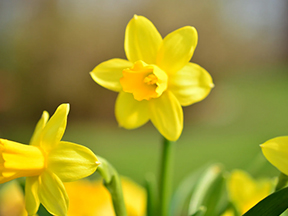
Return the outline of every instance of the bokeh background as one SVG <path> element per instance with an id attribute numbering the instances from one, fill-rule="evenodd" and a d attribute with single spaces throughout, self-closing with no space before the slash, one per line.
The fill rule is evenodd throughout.
<path id="1" fill-rule="evenodd" d="M 114 105 L 117 94 L 98 86 L 91 78 L 89 73 L 98 63 L 115 57 L 126 58 L 123 47 L 125 27 L 134 14 L 145 16 L 153 22 L 163 37 L 172 31 L 186 25 L 194 26 L 198 30 L 199 41 L 192 60 L 207 69 L 214 79 L 215 87 L 205 101 L 184 108 L 185 125 L 183 133 L 176 146 L 175 165 L 175 185 L 189 172 L 210 162 L 219 162 L 228 170 L 239 168 L 248 170 L 255 176 L 267 175 L 272 176 L 277 174 L 277 170 L 267 163 L 261 154 L 260 144 L 271 138 L 282 135 L 288 135 L 288 38 L 288 2 L 284 0 L 210 0 L 203 1 L 188 0 L 48 0 L 0 0 L 0 137 L 28 144 L 36 123 L 45 109 L 52 114 L 60 103 L 69 102 L 71 106 L 66 133 L 63 139 L 89 146 L 95 153 L 107 158 L 122 175 L 128 176 L 142 184 L 147 173 L 157 174 L 161 149 L 161 138 L 157 130 L 149 123 L 138 129 L 129 131 L 118 127 L 114 114 Z"/>

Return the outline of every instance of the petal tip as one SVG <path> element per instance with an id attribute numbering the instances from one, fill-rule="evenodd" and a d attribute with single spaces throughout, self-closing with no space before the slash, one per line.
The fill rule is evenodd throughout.
<path id="1" fill-rule="evenodd" d="M 67 116 L 70 110 L 70 104 L 68 103 L 64 103 L 60 105 L 59 104 L 59 109 L 64 109 L 66 112 L 66 114 Z"/>
<path id="2" fill-rule="evenodd" d="M 138 19 L 138 15 L 136 14 L 134 14 L 133 19 Z"/>
<path id="3" fill-rule="evenodd" d="M 49 114 L 45 109 L 42 114 L 41 118 L 48 119 L 49 119 Z"/>

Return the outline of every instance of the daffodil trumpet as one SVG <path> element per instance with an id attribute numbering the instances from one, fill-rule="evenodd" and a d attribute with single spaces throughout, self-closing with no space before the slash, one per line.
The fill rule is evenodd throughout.
<path id="1" fill-rule="evenodd" d="M 36 215 L 41 202 L 50 214 L 57 216 L 67 216 L 67 212 L 69 201 L 63 182 L 75 181 L 88 176 L 95 172 L 100 162 L 92 151 L 86 147 L 73 143 L 61 140 L 66 128 L 67 120 L 67 116 L 69 112 L 69 104 L 63 104 L 58 107 L 53 116 L 49 119 L 49 113 L 44 111 L 41 118 L 36 126 L 34 133 L 28 146 L 27 145 L 4 139 L 0 139 L 0 184 L 20 177 L 26 177 L 25 190 L 25 207 L 29 215 Z"/>

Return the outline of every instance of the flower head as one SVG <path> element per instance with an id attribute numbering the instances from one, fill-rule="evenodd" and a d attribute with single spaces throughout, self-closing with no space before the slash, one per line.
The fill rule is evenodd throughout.
<path id="1" fill-rule="evenodd" d="M 0 215 L 5 216 L 9 215 L 10 216 L 27 216 L 24 205 L 24 200 L 23 191 L 17 181 L 12 181 L 8 183 L 7 183 L 1 187 L 0 194 Z"/>
<path id="2" fill-rule="evenodd" d="M 141 126 L 150 120 L 163 136 L 169 140 L 177 140 L 181 134 L 183 127 L 183 111 L 181 106 L 187 106 L 202 100 L 208 95 L 213 85 L 212 79 L 208 72 L 203 68 L 196 64 L 189 62 L 197 45 L 198 37 L 196 29 L 190 26 L 186 26 L 175 31 L 169 34 L 163 39 L 153 24 L 146 17 L 134 15 L 128 24 L 126 29 L 124 46 L 126 54 L 128 60 L 120 59 L 112 59 L 104 62 L 95 67 L 91 73 L 90 73 L 95 82 L 108 89 L 119 92 L 115 107 L 115 114 L 119 125 L 127 129 L 133 129 Z"/>
<path id="3" fill-rule="evenodd" d="M 286 175 L 288 175 L 288 136 L 280 136 L 282 137 L 277 137 L 269 140 L 262 144 L 260 146 L 264 155 L 269 162 L 278 169 L 278 170 Z"/>
<path id="4" fill-rule="evenodd" d="M 74 181 L 85 177 L 95 172 L 99 164 L 98 160 L 92 151 L 86 147 L 69 142 L 61 141 L 63 135 L 66 127 L 67 117 L 69 110 L 69 104 L 62 104 L 57 109 L 53 116 L 49 120 L 49 115 L 45 110 L 36 127 L 30 142 L 30 145 L 26 145 L 4 139 L 0 139 L 0 184 L 20 177 L 26 177 L 25 192 L 25 203 L 26 209 L 29 215 L 34 215 L 37 213 L 40 203 L 52 214 L 58 216 L 63 216 L 67 215 L 68 201 L 68 197 L 64 187 L 63 182 L 70 181 Z"/>
<path id="5" fill-rule="evenodd" d="M 256 180 L 252 178 L 249 174 L 243 171 L 239 170 L 234 170 L 231 174 L 228 180 L 228 190 L 229 196 L 232 202 L 241 215 L 246 212 L 260 201 L 271 193 L 273 186 L 273 181 L 268 179 L 264 179 Z M 226 213 L 228 215 L 233 215 L 231 210 Z"/>
<path id="6" fill-rule="evenodd" d="M 90 216 L 96 215 L 115 216 L 112 203 L 111 196 L 107 189 L 104 186 L 102 181 L 97 180 L 97 181 L 82 180 L 75 182 L 69 183 L 65 183 L 65 187 L 69 196 L 70 200 L 70 207 L 68 211 L 68 216 L 77 216 L 81 215 Z M 135 183 L 126 177 L 122 177 L 121 181 L 123 189 L 123 194 L 127 211 L 128 216 L 144 216 L 146 208 L 146 194 L 145 189 Z M 78 192 L 81 191 L 81 194 Z M 97 196 L 94 195 L 97 194 Z"/>

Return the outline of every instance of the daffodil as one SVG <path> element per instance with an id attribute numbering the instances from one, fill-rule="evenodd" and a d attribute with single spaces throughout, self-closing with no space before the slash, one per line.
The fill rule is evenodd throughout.
<path id="1" fill-rule="evenodd" d="M 133 129 L 141 126 L 150 120 L 163 136 L 167 139 L 173 141 L 178 139 L 183 129 L 183 111 L 181 106 L 187 106 L 202 100 L 208 95 L 213 85 L 212 79 L 210 75 L 205 69 L 194 63 L 189 62 L 194 52 L 198 41 L 198 37 L 196 29 L 190 26 L 186 26 L 172 32 L 163 39 L 153 24 L 146 17 L 134 15 L 128 24 L 126 29 L 124 46 L 126 55 L 128 60 L 115 58 L 104 62 L 95 67 L 91 73 L 90 73 L 95 82 L 108 89 L 114 91 L 119 92 L 116 102 L 115 109 L 115 115 L 119 125 L 127 129 Z"/>
<path id="2" fill-rule="evenodd" d="M 269 179 L 262 179 L 256 180 L 252 178 L 249 174 L 243 171 L 239 170 L 234 170 L 231 174 L 228 180 L 228 193 L 230 198 L 232 202 L 235 206 L 238 211 L 241 215 L 248 211 L 251 208 L 260 201 L 271 193 L 273 186 L 273 181 Z M 229 215 L 233 215 L 233 212 L 230 210 L 225 214 Z"/>
<path id="3" fill-rule="evenodd" d="M 99 164 L 98 160 L 92 151 L 86 147 L 69 142 L 61 141 L 63 135 L 67 124 L 67 117 L 69 110 L 69 104 L 61 104 L 48 122 L 49 116 L 48 112 L 44 111 L 42 116 L 37 125 L 29 145 L 22 144 L 4 139 L 0 139 L 0 184 L 20 177 L 26 177 L 25 192 L 25 206 L 29 216 L 37 213 L 40 203 L 52 214 L 56 216 L 67 216 L 68 198 L 63 182 L 74 181 L 86 177 L 94 172 Z"/>
<path id="4" fill-rule="evenodd" d="M 282 137 L 277 137 L 269 140 L 262 144 L 260 146 L 264 155 L 268 161 L 280 171 L 286 175 L 288 175 L 288 136 L 280 136 Z"/>
<path id="5" fill-rule="evenodd" d="M 12 181 L 5 184 L 1 187 L 0 194 L 0 215 L 3 216 L 27 216 L 24 205 L 24 200 L 23 191 L 17 181 Z"/>
<path id="6" fill-rule="evenodd" d="M 65 187 L 69 196 L 70 200 L 70 207 L 68 211 L 68 216 L 92 216 L 96 215 L 115 216 L 112 203 L 111 196 L 108 190 L 104 186 L 102 181 L 98 180 L 94 181 L 85 180 L 81 180 L 75 182 L 65 183 Z M 127 211 L 127 216 L 144 216 L 146 211 L 146 194 L 145 189 L 128 178 L 122 176 L 121 181 L 123 189 L 123 194 Z M 81 191 L 81 193 L 78 192 Z"/>

